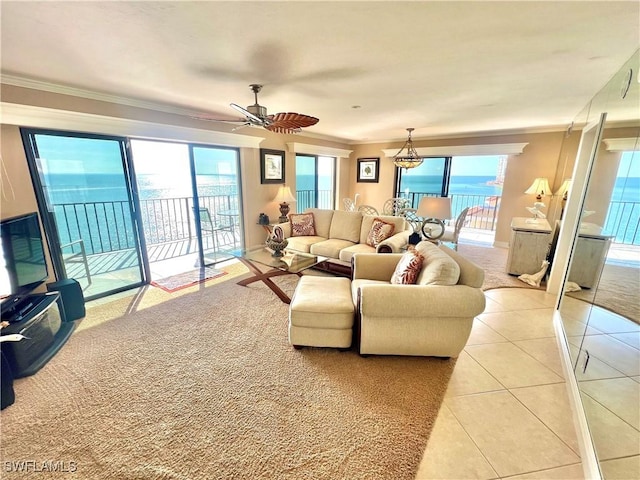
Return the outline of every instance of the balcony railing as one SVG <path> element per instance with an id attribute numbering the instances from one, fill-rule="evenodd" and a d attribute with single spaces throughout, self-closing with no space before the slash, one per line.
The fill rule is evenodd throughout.
<path id="1" fill-rule="evenodd" d="M 69 203 L 53 205 L 61 245 L 66 245 L 82 237 L 87 255 L 130 249 L 136 246 L 135 237 L 131 229 L 131 214 L 128 201 Z M 192 197 L 187 197 L 175 198 L 149 199 L 140 201 L 140 211 L 146 243 L 152 245 L 195 238 L 196 232 Z M 208 209 L 214 225 L 230 227 L 230 215 L 238 211 L 238 197 L 234 195 L 199 196 L 200 206 Z"/>
<path id="2" fill-rule="evenodd" d="M 469 207 L 469 211 L 466 218 L 465 228 L 470 228 L 495 231 L 501 196 L 491 195 L 493 196 L 457 194 L 451 194 L 452 210 L 453 219 L 457 217 L 463 209 Z M 402 195 L 408 198 L 412 208 L 417 208 L 422 198 L 426 196 L 438 196 L 438 194 L 422 192 L 411 192 L 407 195 Z"/>
<path id="3" fill-rule="evenodd" d="M 70 203 L 53 205 L 61 244 L 65 245 L 82 238 L 88 255 L 136 248 L 135 236 L 131 230 L 132 222 L 128 202 L 124 201 Z M 192 197 L 141 200 L 140 207 L 146 244 L 153 245 L 196 238 Z M 640 245 L 640 202 L 611 202 L 609 208 L 603 234 L 614 236 L 614 243 Z M 464 208 L 469 207 L 466 228 L 495 230 L 501 196 L 452 194 L 452 213 L 455 218 Z M 229 228 L 229 212 L 238 212 L 238 197 L 234 195 L 199 196 L 200 205 L 209 209 L 214 225 Z M 315 205 L 316 192 L 311 190 L 296 191 L 298 212 Z M 317 191 L 319 208 L 332 208 L 332 190 Z M 422 197 L 435 194 L 412 192 L 408 196 L 412 208 L 416 208 Z M 68 247 L 72 253 L 79 253 L 79 246 L 75 244 Z"/>
<path id="4" fill-rule="evenodd" d="M 605 224 L 603 230 L 603 234 L 614 236 L 613 243 L 633 245 L 640 245 L 640 202 L 626 202 L 612 201 L 609 206 Z"/>

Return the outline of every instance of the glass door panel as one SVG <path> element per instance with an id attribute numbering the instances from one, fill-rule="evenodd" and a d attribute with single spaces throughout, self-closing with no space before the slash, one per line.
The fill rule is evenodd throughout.
<path id="1" fill-rule="evenodd" d="M 22 135 L 27 147 L 29 163 L 40 207 L 48 238 L 55 270 L 58 278 L 73 278 L 79 281 L 84 291 L 85 298 L 92 299 L 142 284 L 144 279 L 134 214 L 132 194 L 125 159 L 125 142 L 122 138 L 24 130 Z"/>
<path id="2" fill-rule="evenodd" d="M 205 265 L 212 264 L 232 258 L 231 251 L 243 246 L 243 237 L 242 230 L 243 220 L 240 199 L 238 167 L 238 151 L 234 149 L 217 147 L 191 146 L 193 166 L 193 182 L 195 193 L 195 200 L 197 207 L 196 216 L 199 220 L 199 238 L 202 254 L 201 263 Z"/>
<path id="3" fill-rule="evenodd" d="M 151 280 L 156 280 L 192 270 L 199 265 L 199 247 L 195 225 L 192 179 L 190 169 L 189 148 L 186 144 L 133 139 L 130 141 L 140 207 L 140 214 L 145 241 Z"/>

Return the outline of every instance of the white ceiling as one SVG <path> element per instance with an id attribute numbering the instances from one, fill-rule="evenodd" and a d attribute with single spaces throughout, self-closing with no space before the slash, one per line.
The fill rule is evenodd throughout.
<path id="1" fill-rule="evenodd" d="M 535 130 L 550 126 L 567 126 L 589 100 L 605 84 L 640 45 L 640 1 L 389 2 L 201 2 L 33 2 L 1 0 L 1 69 L 8 82 L 22 78 L 149 102 L 159 103 L 223 119 L 239 118 L 229 105 L 230 101 L 246 107 L 254 102 L 249 83 L 265 84 L 258 101 L 272 113 L 291 111 L 319 117 L 320 123 L 305 130 L 356 142 L 406 138 L 405 127 L 415 127 L 414 138 L 420 138 L 499 130 Z"/>

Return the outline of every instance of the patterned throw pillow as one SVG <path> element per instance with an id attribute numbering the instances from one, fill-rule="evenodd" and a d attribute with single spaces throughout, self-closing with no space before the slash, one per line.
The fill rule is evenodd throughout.
<path id="1" fill-rule="evenodd" d="M 376 217 L 373 221 L 372 226 L 369 232 L 366 244 L 373 247 L 377 247 L 379 243 L 392 236 L 395 228 L 395 225 L 391 223 L 388 223 Z"/>
<path id="2" fill-rule="evenodd" d="M 313 213 L 307 213 L 303 214 L 289 214 L 291 229 L 291 237 L 300 236 L 315 236 L 316 234 L 314 222 L 314 217 Z"/>
<path id="3" fill-rule="evenodd" d="M 391 284 L 415 284 L 422 268 L 424 257 L 418 252 L 412 249 L 410 249 L 401 257 L 391 278 Z"/>

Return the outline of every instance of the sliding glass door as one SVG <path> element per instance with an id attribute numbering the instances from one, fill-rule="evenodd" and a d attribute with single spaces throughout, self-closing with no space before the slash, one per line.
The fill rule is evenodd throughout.
<path id="1" fill-rule="evenodd" d="M 238 153 L 236 149 L 201 146 L 169 142 L 131 139 L 131 148 L 140 204 L 140 212 L 152 280 L 172 276 L 205 265 L 216 263 L 232 257 L 229 252 L 241 244 L 241 210 L 239 206 Z"/>
<path id="2" fill-rule="evenodd" d="M 199 220 L 199 241 L 202 254 L 201 263 L 207 265 L 231 258 L 230 252 L 242 245 L 242 211 L 240 203 L 238 160 L 238 149 L 201 146 L 192 146 L 191 151 L 194 191 L 197 204 L 196 216 Z"/>
<path id="3" fill-rule="evenodd" d="M 49 245 L 55 272 L 58 278 L 73 278 L 79 281 L 88 300 L 142 284 L 145 280 L 140 251 L 140 244 L 131 186 L 131 173 L 127 168 L 126 139 L 116 137 L 22 129 L 22 134 L 37 198 Z"/>

